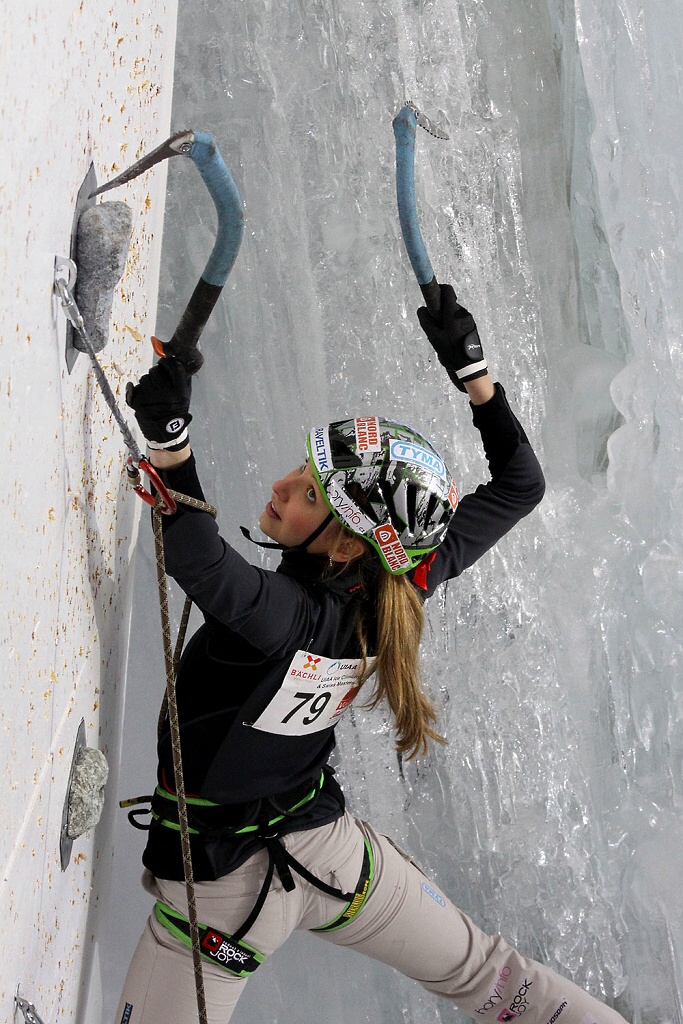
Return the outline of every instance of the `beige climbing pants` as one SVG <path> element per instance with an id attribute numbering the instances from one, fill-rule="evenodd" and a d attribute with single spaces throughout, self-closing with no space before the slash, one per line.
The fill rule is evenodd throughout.
<path id="1" fill-rule="evenodd" d="M 326 941 L 349 948 L 389 964 L 427 989 L 449 1000 L 481 1024 L 507 1024 L 524 1015 L 524 1024 L 624 1024 L 620 1015 L 546 967 L 517 953 L 499 936 L 490 937 L 478 929 L 396 844 L 347 814 L 330 825 L 286 836 L 283 842 L 292 855 L 317 878 L 348 893 L 357 885 L 364 851 L 363 833 L 369 838 L 375 858 L 375 874 L 368 900 L 356 917 L 338 931 L 320 934 Z M 141 938 L 129 970 L 114 1024 L 187 1024 L 198 1019 L 191 951 L 152 916 Z M 340 914 L 340 900 L 327 895 L 295 874 L 296 889 L 286 893 L 276 875 L 261 913 L 243 940 L 266 956 L 282 945 L 294 929 L 311 929 L 325 925 Z M 247 918 L 258 896 L 267 868 L 267 853 L 261 850 L 236 871 L 217 880 L 196 883 L 197 920 L 226 934 L 234 932 Z M 213 963 L 205 963 L 203 971 L 209 1024 L 227 1024 L 246 982 Z M 142 883 L 153 896 L 186 915 L 185 883 L 159 879 L 146 872 Z M 326 1015 L 321 1004 L 321 1024 Z"/>

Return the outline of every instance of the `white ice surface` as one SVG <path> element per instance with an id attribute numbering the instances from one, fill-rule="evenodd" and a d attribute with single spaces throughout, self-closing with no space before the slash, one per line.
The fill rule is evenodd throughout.
<path id="1" fill-rule="evenodd" d="M 419 425 L 449 457 L 463 491 L 476 485 L 486 472 L 466 406 L 433 359 L 413 315 L 420 298 L 401 243 L 394 197 L 392 116 L 408 97 L 451 128 L 450 144 L 419 134 L 416 164 L 422 227 L 438 277 L 451 281 L 477 317 L 489 362 L 518 411 L 546 468 L 549 489 L 541 508 L 431 604 L 423 658 L 425 684 L 439 704 L 450 745 L 400 771 L 383 714 L 358 712 L 340 729 L 339 768 L 351 807 L 403 843 L 475 919 L 613 1003 L 634 1021 L 683 1021 L 683 896 L 681 612 L 683 608 L 680 223 L 683 8 L 650 0 L 461 0 L 457 3 L 341 0 L 278 4 L 263 0 L 183 0 L 178 31 L 174 126 L 207 128 L 215 134 L 245 200 L 246 228 L 242 252 L 202 343 L 208 364 L 196 383 L 192 433 L 207 494 L 218 503 L 224 535 L 248 554 L 237 524 L 254 525 L 275 478 L 298 461 L 308 426 L 350 413 L 388 413 Z M 385 969 L 303 935 L 292 939 L 252 980 L 233 1020 L 294 1024 L 461 1020 L 458 1012 Z M 159 332 L 168 337 L 212 247 L 213 215 L 208 198 L 183 161 L 171 166 Z M 159 657 L 148 652 L 156 629 L 149 539 L 145 539 L 137 584 L 135 637 L 124 768 L 130 793 L 142 791 L 152 780 L 154 720 L 162 685 Z M 114 862 L 123 900 L 111 916 L 112 937 L 127 958 L 146 913 L 134 885 L 141 839 L 121 828 Z M 118 988 L 124 967 L 117 961 L 109 979 Z"/>

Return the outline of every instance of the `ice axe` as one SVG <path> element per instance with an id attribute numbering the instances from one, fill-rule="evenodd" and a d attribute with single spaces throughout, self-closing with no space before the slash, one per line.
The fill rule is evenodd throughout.
<path id="1" fill-rule="evenodd" d="M 407 102 L 394 118 L 393 127 L 396 143 L 396 186 L 399 217 L 404 242 L 411 264 L 424 298 L 428 311 L 435 320 L 440 320 L 440 287 L 433 270 L 420 230 L 415 195 L 414 162 L 416 127 L 420 126 L 437 138 L 449 140 L 448 134 L 438 127 L 411 102 Z M 478 334 L 475 329 L 464 340 L 465 347 L 481 347 Z"/>
<path id="2" fill-rule="evenodd" d="M 190 374 L 196 373 L 203 364 L 203 357 L 197 348 L 198 341 L 221 292 L 236 258 L 242 238 L 244 220 L 241 200 L 235 184 L 212 135 L 206 132 L 186 130 L 174 134 L 161 145 L 116 177 L 91 193 L 93 197 L 131 180 L 162 161 L 178 155 L 188 156 L 198 169 L 215 205 L 218 217 L 218 224 L 215 242 L 209 259 L 170 341 L 166 344 L 156 338 L 152 339 L 154 348 L 159 356 L 174 355 L 179 359 Z"/>
<path id="3" fill-rule="evenodd" d="M 394 117 L 393 126 L 396 144 L 396 188 L 399 218 L 404 242 L 411 265 L 423 294 L 429 312 L 435 319 L 439 319 L 440 305 L 440 287 L 437 281 L 421 234 L 416 206 L 414 164 L 416 127 L 419 125 L 437 138 L 449 140 L 448 134 L 436 126 L 410 101 Z"/>

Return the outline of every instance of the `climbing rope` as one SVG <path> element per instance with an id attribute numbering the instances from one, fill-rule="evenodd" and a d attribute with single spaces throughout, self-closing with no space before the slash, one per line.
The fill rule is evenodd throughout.
<path id="1" fill-rule="evenodd" d="M 186 890 L 198 1013 L 200 1024 L 208 1024 L 201 956 L 189 827 L 180 740 L 180 731 L 176 692 L 177 669 L 185 638 L 192 602 L 191 598 L 186 598 L 175 648 L 172 643 L 168 598 L 168 591 L 163 544 L 162 511 L 163 499 L 158 499 L 153 508 L 153 526 L 166 678 L 166 689 L 159 719 L 159 734 L 168 715 L 170 731 L 185 885 Z M 171 490 L 169 493 L 173 500 L 207 512 L 216 517 L 216 509 L 210 505 L 188 496 Z"/>
<path id="2" fill-rule="evenodd" d="M 88 335 L 83 318 L 76 302 L 72 289 L 76 275 L 76 267 L 71 260 L 61 260 L 55 268 L 54 281 L 54 288 L 58 295 L 65 314 L 78 334 L 89 357 L 99 386 L 106 403 L 120 430 L 130 454 L 126 467 L 128 478 L 137 494 L 149 504 L 155 504 L 155 498 L 142 485 L 140 471 L 144 472 L 154 486 L 160 498 L 160 510 L 165 514 L 172 514 L 177 510 L 165 485 L 154 468 L 142 453 L 123 415 Z"/>

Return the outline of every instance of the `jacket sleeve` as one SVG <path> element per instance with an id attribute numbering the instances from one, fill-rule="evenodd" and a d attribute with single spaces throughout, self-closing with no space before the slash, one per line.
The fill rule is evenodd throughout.
<path id="1" fill-rule="evenodd" d="M 200 609 L 234 630 L 268 657 L 293 646 L 303 646 L 312 634 L 317 610 L 306 589 L 286 575 L 265 570 L 251 564 L 221 537 L 214 518 L 209 514 L 178 502 L 178 511 L 172 516 L 164 516 L 162 520 L 166 571 L 197 604 Z M 164 483 L 175 491 L 205 501 L 197 473 L 194 455 L 181 466 L 161 472 Z"/>
<path id="2" fill-rule="evenodd" d="M 496 383 L 496 394 L 485 404 L 472 407 L 474 424 L 480 432 L 492 479 L 460 500 L 444 540 L 438 549 L 427 574 L 427 598 L 445 580 L 456 577 L 477 560 L 524 517 L 530 513 L 542 499 L 545 489 L 543 473 L 524 431 L 509 405 L 503 387 Z"/>

